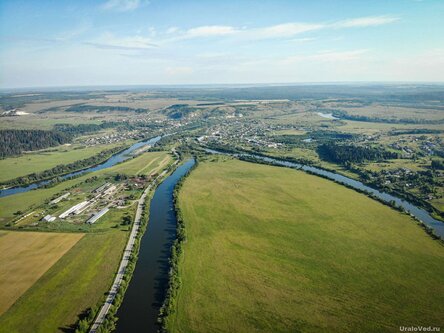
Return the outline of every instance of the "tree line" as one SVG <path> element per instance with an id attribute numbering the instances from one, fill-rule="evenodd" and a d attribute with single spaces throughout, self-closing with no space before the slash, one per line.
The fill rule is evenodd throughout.
<path id="1" fill-rule="evenodd" d="M 67 124 L 55 124 L 52 130 L 18 129 L 12 129 L 0 130 L 0 158 L 3 158 L 20 154 L 25 151 L 33 151 L 52 147 L 71 142 L 74 137 L 88 133 L 98 132 L 105 129 L 118 127 L 127 129 L 131 129 L 135 128 L 127 122 L 104 122 L 100 124 L 81 124 L 77 125 Z"/>
<path id="2" fill-rule="evenodd" d="M 105 129 L 128 125 L 128 123 L 109 122 L 105 122 L 100 124 L 81 124 L 77 125 L 67 124 L 54 124 L 54 130 L 65 133 L 72 136 L 75 136 L 87 133 L 97 132 Z"/>
<path id="3" fill-rule="evenodd" d="M 144 113 L 148 111 L 148 109 L 144 108 L 134 108 L 123 106 L 100 106 L 84 104 L 78 104 L 69 107 L 64 111 L 71 112 L 111 112 L 115 111 L 122 112 L 129 112 Z"/>

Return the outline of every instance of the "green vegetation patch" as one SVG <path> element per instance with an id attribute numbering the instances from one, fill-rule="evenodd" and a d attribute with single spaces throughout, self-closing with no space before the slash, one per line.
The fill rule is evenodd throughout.
<path id="1" fill-rule="evenodd" d="M 179 206 L 183 214 L 187 237 L 179 267 L 181 284 L 176 303 L 176 311 L 167 318 L 167 327 L 172 332 L 396 332 L 400 325 L 444 326 L 442 311 L 444 304 L 444 250 L 442 244 L 433 240 L 409 217 L 363 195 L 328 180 L 293 170 L 212 157 L 213 161 L 202 162 L 185 182 L 179 196 Z"/>
<path id="2" fill-rule="evenodd" d="M 0 142 L 2 143 L 0 146 L 0 158 L 19 154 L 25 151 L 37 150 L 60 145 L 70 141 L 70 137 L 55 131 L 33 130 L 17 130 L 0 130 Z"/>
<path id="3" fill-rule="evenodd" d="M 0 182 L 4 182 L 11 179 L 27 175 L 33 173 L 37 173 L 54 167 L 58 165 L 72 163 L 76 161 L 88 158 L 105 150 L 118 146 L 118 144 L 113 144 L 109 145 L 98 145 L 93 147 L 69 146 L 61 146 L 50 150 L 40 151 L 33 153 L 23 155 L 19 157 L 13 157 L 0 160 Z"/>
<path id="4" fill-rule="evenodd" d="M 111 284 L 121 256 L 126 240 L 127 233 L 120 231 L 115 231 L 104 233 L 86 235 L 65 255 L 54 265 L 4 314 L 0 318 L 0 333 L 24 332 L 66 332 L 76 321 L 78 315 L 89 307 L 96 304 L 104 298 L 104 294 Z"/>

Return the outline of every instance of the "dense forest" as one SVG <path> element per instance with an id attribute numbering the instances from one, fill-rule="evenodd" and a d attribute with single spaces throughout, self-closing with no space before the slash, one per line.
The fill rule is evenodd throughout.
<path id="1" fill-rule="evenodd" d="M 70 141 L 70 136 L 56 131 L 32 130 L 28 129 L 24 130 L 11 130 L 0 130 L 0 158 L 19 154 L 25 151 L 30 151 L 42 149 L 55 146 L 66 143 Z"/>
<path id="2" fill-rule="evenodd" d="M 67 124 L 54 124 L 54 130 L 68 134 L 74 136 L 83 134 L 88 133 L 96 132 L 105 129 L 128 125 L 128 123 L 109 122 L 105 122 L 101 124 L 81 124 L 77 125 Z"/>
<path id="3" fill-rule="evenodd" d="M 319 146 L 318 149 L 319 156 L 323 159 L 332 162 L 342 164 L 356 163 L 360 163 L 366 161 L 376 161 L 381 160 L 399 158 L 397 153 L 390 152 L 380 148 L 365 147 L 352 145 L 341 145 L 334 143 L 326 143 Z"/>

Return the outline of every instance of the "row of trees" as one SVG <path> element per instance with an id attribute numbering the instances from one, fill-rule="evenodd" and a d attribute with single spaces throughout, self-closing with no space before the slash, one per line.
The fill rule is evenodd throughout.
<path id="1" fill-rule="evenodd" d="M 100 106 L 85 104 L 78 104 L 69 107 L 64 111 L 71 112 L 111 112 L 115 111 L 122 112 L 129 112 L 144 113 L 148 111 L 148 109 L 144 108 L 134 108 L 123 106 Z"/>

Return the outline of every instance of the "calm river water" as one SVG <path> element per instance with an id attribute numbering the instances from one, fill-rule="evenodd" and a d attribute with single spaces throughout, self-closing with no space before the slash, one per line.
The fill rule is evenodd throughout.
<path id="1" fill-rule="evenodd" d="M 157 188 L 151 201 L 149 221 L 146 231 L 142 237 L 140 245 L 139 255 L 133 275 L 125 294 L 123 302 L 117 313 L 118 319 L 116 333 L 138 332 L 156 332 L 159 328 L 157 321 L 159 311 L 165 297 L 168 281 L 170 250 L 176 236 L 176 218 L 174 209 L 173 196 L 174 188 L 178 182 L 192 167 L 195 163 L 195 159 L 190 159 L 175 170 L 173 174 L 166 178 Z"/>

